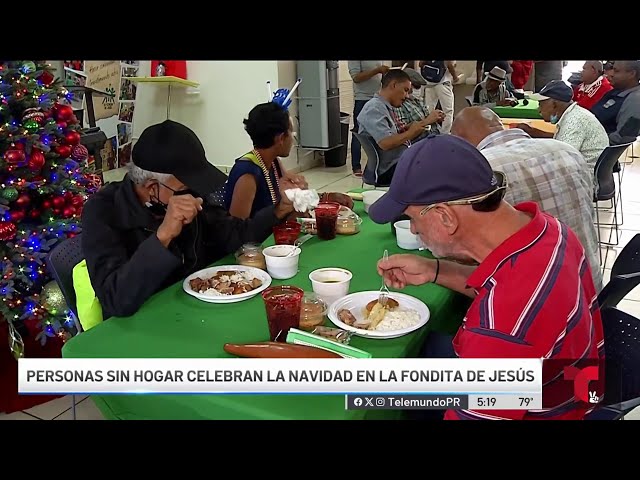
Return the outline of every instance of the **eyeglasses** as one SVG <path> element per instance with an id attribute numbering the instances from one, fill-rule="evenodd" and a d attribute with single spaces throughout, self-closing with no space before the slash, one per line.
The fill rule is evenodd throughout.
<path id="1" fill-rule="evenodd" d="M 172 191 L 175 196 L 183 195 L 187 195 L 190 194 L 194 196 L 198 196 L 191 190 L 192 189 L 186 188 L 180 190 L 176 190 L 161 182 L 157 182 L 161 185 L 171 191 Z"/>
<path id="2" fill-rule="evenodd" d="M 500 192 L 500 201 L 504 198 L 508 185 L 507 176 L 502 172 L 494 172 L 499 184 L 495 189 L 487 193 L 463 199 L 447 201 L 448 202 L 440 202 L 426 206 L 420 212 L 420 216 L 424 216 L 428 211 L 439 205 L 472 205 L 481 203 L 497 193 Z"/>

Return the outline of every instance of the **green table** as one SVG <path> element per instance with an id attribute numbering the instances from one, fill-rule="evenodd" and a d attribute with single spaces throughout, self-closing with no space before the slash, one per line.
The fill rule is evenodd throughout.
<path id="1" fill-rule="evenodd" d="M 528 99 L 528 104 L 524 105 L 522 99 L 516 107 L 500 106 L 493 107 L 492 109 L 500 118 L 511 118 L 534 119 L 542 119 L 542 117 L 538 111 L 538 101 L 536 100 Z"/>
<path id="2" fill-rule="evenodd" d="M 68 341 L 62 350 L 65 358 L 218 358 L 231 356 L 222 350 L 224 343 L 248 343 L 268 340 L 269 336 L 263 302 L 259 295 L 247 301 L 231 304 L 206 304 L 185 293 L 180 282 L 151 297 L 136 314 L 127 318 L 113 317 Z M 398 417 L 401 413 L 390 411 L 346 411 L 342 395 L 295 396 L 287 395 L 106 395 L 92 397 L 104 415 L 110 419 L 349 419 Z M 381 281 L 374 266 L 386 247 L 390 254 L 402 252 L 397 246 L 389 225 L 378 225 L 372 222 L 364 212 L 361 202 L 356 202 L 355 211 L 364 218 L 360 233 L 353 236 L 339 236 L 333 241 L 323 241 L 315 237 L 303 245 L 298 275 L 286 281 L 274 280 L 273 285 L 292 284 L 311 292 L 310 272 L 316 268 L 338 266 L 349 269 L 353 274 L 350 291 L 379 290 Z M 469 304 L 468 298 L 436 285 L 428 285 L 420 287 L 409 287 L 403 291 L 424 301 L 431 310 L 431 318 L 428 324 L 418 331 L 397 339 L 379 340 L 352 337 L 351 345 L 371 352 L 374 357 L 398 358 L 415 356 L 430 329 L 454 333 L 460 324 Z M 236 263 L 231 256 L 217 264 Z M 272 237 L 265 244 L 273 244 Z"/>

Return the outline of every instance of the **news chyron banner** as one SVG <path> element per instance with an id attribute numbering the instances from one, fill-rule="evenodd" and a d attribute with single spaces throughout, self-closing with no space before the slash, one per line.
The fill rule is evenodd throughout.
<path id="1" fill-rule="evenodd" d="M 89 395 L 136 394 L 262 394 L 346 395 L 345 408 L 432 408 L 501 410 L 542 408 L 542 359 L 260 359 L 238 358 L 214 359 L 52 359 L 20 358 L 19 363 L 19 394 L 85 394 Z"/>

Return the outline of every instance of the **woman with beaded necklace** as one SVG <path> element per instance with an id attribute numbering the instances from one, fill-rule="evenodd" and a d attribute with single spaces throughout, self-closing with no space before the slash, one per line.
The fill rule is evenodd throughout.
<path id="1" fill-rule="evenodd" d="M 303 176 L 286 172 L 278 157 L 288 157 L 293 145 L 293 126 L 287 110 L 273 101 L 255 106 L 244 121 L 245 128 L 252 141 L 254 149 L 236 160 L 230 172 L 225 189 L 225 206 L 231 215 L 243 219 L 249 218 L 262 208 L 277 203 L 280 199 L 279 183 L 281 178 L 287 178 L 300 188 L 305 189 L 309 187 Z M 321 199 L 327 201 L 336 201 L 351 208 L 353 204 L 350 196 L 334 193 L 324 193 Z"/>

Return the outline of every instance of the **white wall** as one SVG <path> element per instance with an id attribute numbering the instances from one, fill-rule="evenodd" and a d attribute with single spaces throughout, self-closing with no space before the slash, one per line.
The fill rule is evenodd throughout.
<path id="1" fill-rule="evenodd" d="M 188 61 L 187 66 L 188 79 L 199 82 L 198 94 L 194 94 L 182 88 L 173 88 L 171 102 L 171 119 L 189 126 L 198 135 L 204 146 L 209 161 L 217 166 L 231 166 L 236 158 L 250 150 L 252 146 L 249 138 L 244 129 L 243 120 L 254 105 L 267 101 L 266 81 L 271 80 L 274 90 L 279 87 L 278 70 L 278 61 Z M 167 88 L 150 84 L 140 83 L 137 92 L 133 135 L 135 139 L 150 125 L 164 121 L 166 117 Z M 140 76 L 149 75 L 150 62 L 141 62 Z"/>

